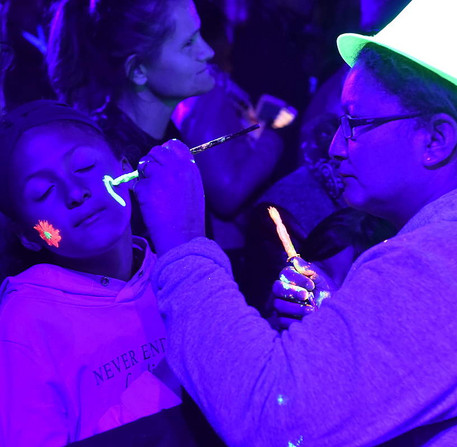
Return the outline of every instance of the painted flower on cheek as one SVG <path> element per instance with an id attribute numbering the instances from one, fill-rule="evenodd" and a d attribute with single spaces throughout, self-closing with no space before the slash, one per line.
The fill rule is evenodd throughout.
<path id="1" fill-rule="evenodd" d="M 60 230 L 56 229 L 49 223 L 47 221 L 39 220 L 37 226 L 36 224 L 33 228 L 37 230 L 41 238 L 50 246 L 55 246 L 57 249 L 59 246 L 59 242 L 61 241 Z"/>

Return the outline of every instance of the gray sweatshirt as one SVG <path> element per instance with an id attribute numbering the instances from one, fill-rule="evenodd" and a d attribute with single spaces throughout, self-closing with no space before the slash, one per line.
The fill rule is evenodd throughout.
<path id="1" fill-rule="evenodd" d="M 232 278 L 229 262 L 220 248 L 210 240 L 197 238 L 166 253 L 155 266 L 153 282 L 167 330 L 169 345 L 167 356 L 171 367 L 220 435 L 231 446 L 368 446 L 377 445 L 408 432 L 407 440 L 397 445 L 457 446 L 457 431 L 452 420 L 457 414 L 457 189 L 429 204 L 410 220 L 397 236 L 368 250 L 356 261 L 341 288 L 331 299 L 326 300 L 319 311 L 290 326 L 288 330 L 278 334 L 253 308 L 248 306 Z"/>

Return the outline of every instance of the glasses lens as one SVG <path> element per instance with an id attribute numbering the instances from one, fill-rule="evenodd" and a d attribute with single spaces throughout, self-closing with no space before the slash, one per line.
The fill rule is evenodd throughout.
<path id="1" fill-rule="evenodd" d="M 349 119 L 347 116 L 348 115 L 344 115 L 340 117 L 341 128 L 344 136 L 347 139 L 352 138 L 352 130 Z"/>

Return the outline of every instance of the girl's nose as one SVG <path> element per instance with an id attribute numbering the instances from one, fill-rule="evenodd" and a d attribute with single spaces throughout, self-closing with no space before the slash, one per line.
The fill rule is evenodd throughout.
<path id="1" fill-rule="evenodd" d="M 75 208 L 85 202 L 89 198 L 92 196 L 88 188 L 82 185 L 73 184 L 69 187 L 68 192 L 67 205 L 69 209 Z"/>

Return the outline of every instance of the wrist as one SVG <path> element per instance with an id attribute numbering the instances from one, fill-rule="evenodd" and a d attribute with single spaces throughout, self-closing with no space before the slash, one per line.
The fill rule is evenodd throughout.
<path id="1" fill-rule="evenodd" d="M 165 238 L 154 238 L 154 235 L 151 235 L 154 245 L 156 253 L 159 257 L 163 255 L 174 248 L 187 243 L 196 238 L 205 236 L 205 230 L 199 231 L 189 231 L 184 233 L 182 232 L 175 234 L 170 234 Z"/>

